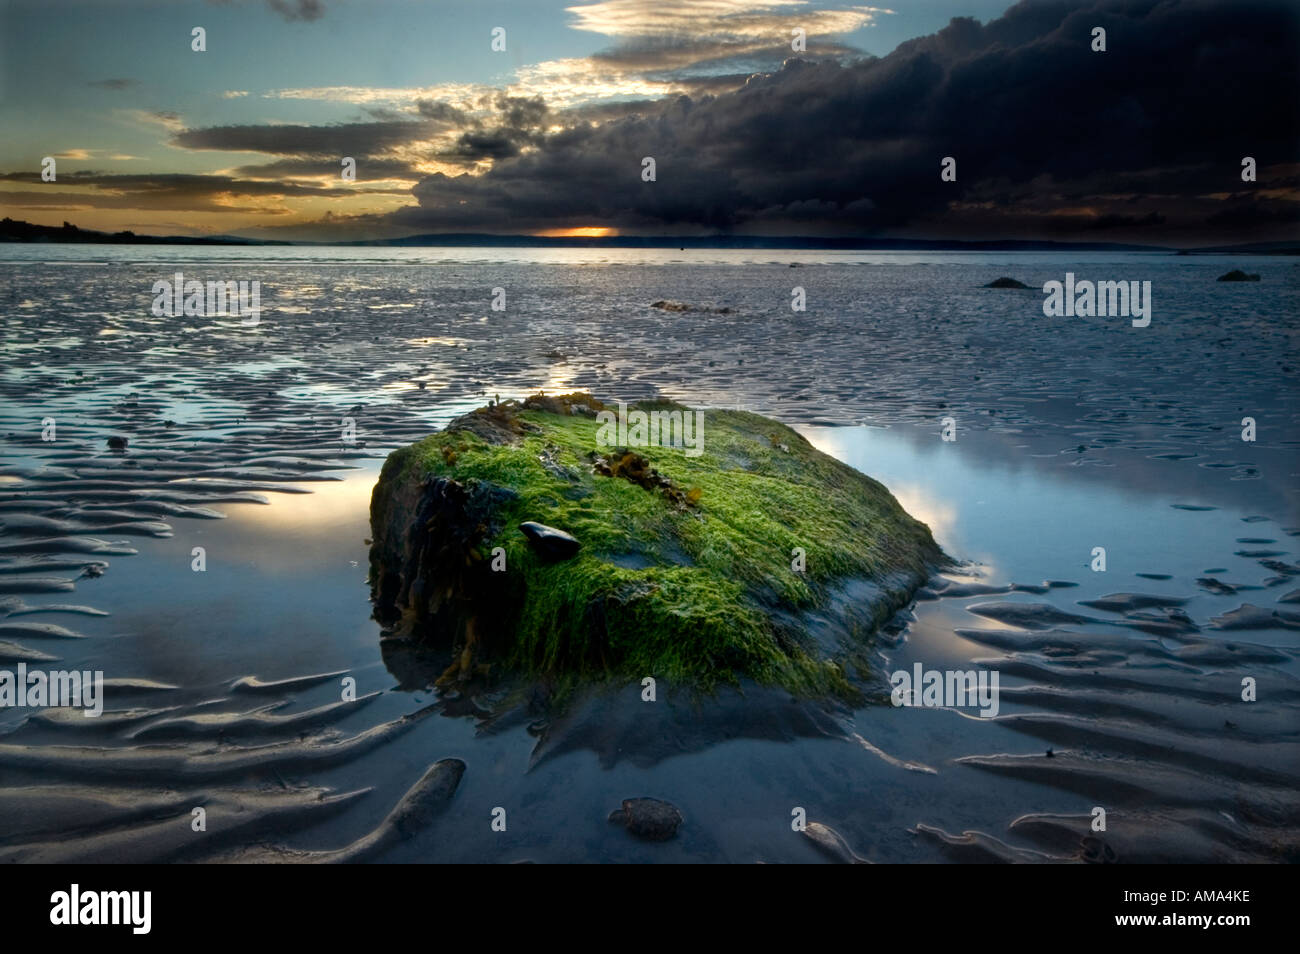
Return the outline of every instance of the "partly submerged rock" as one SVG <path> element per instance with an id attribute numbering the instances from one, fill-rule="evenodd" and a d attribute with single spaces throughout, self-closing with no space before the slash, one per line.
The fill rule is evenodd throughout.
<path id="1" fill-rule="evenodd" d="M 1030 287 L 1015 279 L 1003 276 L 983 286 L 987 288 L 1012 289 L 1026 289 Z"/>
<path id="2" fill-rule="evenodd" d="M 616 810 L 609 815 L 609 822 L 624 825 L 630 833 L 639 838 L 651 841 L 665 841 L 673 838 L 684 820 L 680 811 L 669 802 L 653 798 L 643 797 L 623 800 L 621 809 Z"/>
<path id="3" fill-rule="evenodd" d="M 726 306 L 721 307 L 697 305 L 671 300 L 659 300 L 652 303 L 649 307 L 665 311 L 676 312 L 697 312 L 727 315 L 733 313 L 733 309 Z"/>
<path id="4" fill-rule="evenodd" d="M 805 694 L 845 692 L 869 645 L 865 639 L 908 603 L 934 570 L 948 562 L 925 526 L 908 515 L 883 485 L 814 449 L 797 431 L 757 415 L 735 411 L 694 412 L 667 402 L 626 406 L 623 429 L 598 415 L 605 406 L 587 393 L 495 403 L 452 422 L 443 432 L 390 454 L 372 496 L 370 582 L 376 617 L 390 636 L 404 636 L 451 652 L 442 684 L 483 674 L 492 666 L 525 674 L 640 679 L 651 676 L 706 686 L 746 678 Z M 650 421 L 663 428 L 662 441 L 643 440 Z"/>
<path id="5" fill-rule="evenodd" d="M 1217 281 L 1223 282 L 1228 281 L 1259 281 L 1261 277 L 1257 274 L 1248 274 L 1243 271 L 1238 269 L 1234 269 L 1218 278 Z"/>

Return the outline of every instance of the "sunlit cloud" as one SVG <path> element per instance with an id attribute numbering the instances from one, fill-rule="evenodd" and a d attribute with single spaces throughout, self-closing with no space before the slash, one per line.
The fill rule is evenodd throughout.
<path id="1" fill-rule="evenodd" d="M 184 129 L 184 123 L 181 116 L 174 111 L 155 110 L 129 109 L 127 110 L 115 110 L 115 114 L 123 117 L 133 123 L 149 126 L 160 126 L 167 130 L 175 132 Z"/>
<path id="2" fill-rule="evenodd" d="M 806 0 L 659 0 L 653 4 L 640 0 L 601 0 L 597 2 L 566 8 L 575 18 L 571 28 L 619 38 L 670 37 L 732 37 L 779 36 L 788 39 L 791 27 L 802 27 L 809 35 L 851 32 L 868 24 L 879 14 L 891 14 L 892 10 L 867 6 L 856 6 L 838 10 L 811 10 Z"/>

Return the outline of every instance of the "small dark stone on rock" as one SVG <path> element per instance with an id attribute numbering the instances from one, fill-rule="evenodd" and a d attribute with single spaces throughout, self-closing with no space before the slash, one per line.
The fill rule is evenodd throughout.
<path id="1" fill-rule="evenodd" d="M 581 542 L 567 532 L 531 521 L 520 524 L 520 529 L 529 540 L 531 546 L 540 555 L 547 559 L 560 560 L 567 559 L 575 555 L 581 547 Z"/>
<path id="2" fill-rule="evenodd" d="M 115 436 L 108 438 L 107 443 L 109 448 L 117 450 L 122 450 L 126 448 L 128 444 L 128 439 L 120 436 Z"/>

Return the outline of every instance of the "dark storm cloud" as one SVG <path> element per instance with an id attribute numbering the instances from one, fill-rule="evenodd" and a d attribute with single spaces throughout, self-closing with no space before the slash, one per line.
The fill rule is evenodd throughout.
<path id="1" fill-rule="evenodd" d="M 978 226 L 1143 234 L 1235 225 L 1234 215 L 1277 221 L 1297 206 L 1281 197 L 1234 199 L 1231 194 L 1254 191 L 1240 181 L 1240 159 L 1249 154 L 1260 163 L 1258 190 L 1280 187 L 1268 170 L 1300 160 L 1300 78 L 1295 51 L 1300 43 L 1300 11 L 1284 2 L 1100 0 L 1088 5 L 1060 2 L 1022 3 L 987 25 L 960 18 L 935 35 L 910 40 L 885 58 L 847 63 L 793 60 L 772 75 L 754 75 L 736 92 L 656 102 L 595 127 L 582 123 L 531 141 L 485 132 L 465 145 L 497 160 L 483 176 L 430 176 L 414 189 L 421 207 L 393 213 L 399 225 L 426 230 L 482 228 L 508 231 L 579 224 L 615 224 L 630 230 L 788 229 L 818 233 L 924 227 L 937 234 Z M 940 159 L 956 157 L 958 182 L 940 182 Z M 640 181 L 643 156 L 656 158 L 658 182 Z M 1091 30 L 1106 28 L 1108 52 L 1091 51 Z"/>
<path id="2" fill-rule="evenodd" d="M 265 153 L 270 155 L 331 157 L 373 155 L 394 147 L 422 140 L 443 129 L 442 125 L 429 122 L 393 121 L 364 122 L 330 125 L 247 125 L 211 127 L 181 131 L 172 138 L 172 144 L 186 149 Z"/>
<path id="3" fill-rule="evenodd" d="M 494 113 L 492 126 L 477 121 L 472 128 L 462 133 L 452 149 L 439 153 L 440 159 L 465 162 L 505 159 L 519 155 L 524 147 L 544 142 L 543 124 L 550 118 L 550 110 L 542 97 L 512 97 L 500 93 L 492 103 Z"/>
<path id="4" fill-rule="evenodd" d="M 417 105 L 418 112 L 425 118 L 453 124 L 458 124 L 466 121 L 466 116 L 463 111 L 444 102 L 432 100 L 418 100 Z"/>

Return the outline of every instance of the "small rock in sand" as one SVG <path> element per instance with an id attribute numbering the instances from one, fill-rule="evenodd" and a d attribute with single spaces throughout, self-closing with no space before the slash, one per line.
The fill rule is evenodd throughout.
<path id="1" fill-rule="evenodd" d="M 1119 860 L 1114 848 L 1102 839 L 1094 835 L 1089 835 L 1080 840 L 1080 857 L 1085 863 L 1096 864 L 1114 864 Z"/>
<path id="2" fill-rule="evenodd" d="M 670 803 L 659 799 L 643 797 L 623 800 L 622 808 L 611 813 L 608 819 L 611 823 L 623 824 L 631 834 L 641 839 L 653 841 L 665 841 L 673 838 L 684 819 L 680 811 Z"/>
<path id="3" fill-rule="evenodd" d="M 126 437 L 114 436 L 107 439 L 107 444 L 110 449 L 119 450 L 124 450 L 128 445 L 128 440 Z"/>

